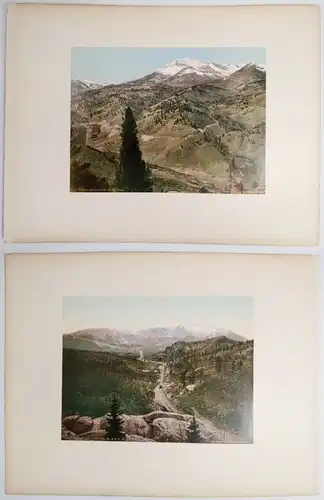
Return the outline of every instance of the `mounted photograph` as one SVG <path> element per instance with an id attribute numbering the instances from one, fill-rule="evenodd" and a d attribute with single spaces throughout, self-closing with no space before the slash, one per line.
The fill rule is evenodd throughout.
<path id="1" fill-rule="evenodd" d="M 265 154 L 266 128 L 266 49 L 258 47 L 181 48 L 73 47 L 71 57 L 70 186 L 70 192 L 135 192 L 235 194 L 266 194 Z"/>
<path id="2" fill-rule="evenodd" d="M 253 377 L 254 361 L 253 298 L 229 296 L 184 296 L 84 297 L 63 298 L 63 331 L 62 403 L 61 440 L 131 441 L 142 442 L 238 444 L 253 443 Z"/>

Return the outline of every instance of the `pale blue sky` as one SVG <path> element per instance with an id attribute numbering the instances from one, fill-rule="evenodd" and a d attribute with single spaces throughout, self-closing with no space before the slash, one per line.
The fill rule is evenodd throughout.
<path id="1" fill-rule="evenodd" d="M 188 328 L 192 327 L 209 329 L 216 328 L 223 328 L 230 329 L 247 338 L 253 338 L 253 297 L 224 297 L 220 296 L 196 297 L 175 296 L 113 297 L 92 297 L 64 297 L 63 302 L 63 311 L 64 333 L 69 333 L 76 330 L 88 328 L 112 328 L 130 330 L 136 330 L 159 326 L 172 327 L 180 324 Z"/>
<path id="2" fill-rule="evenodd" d="M 266 49 L 255 47 L 245 47 L 198 48 L 135 48 L 119 47 L 115 48 L 105 47 L 73 47 L 71 55 L 71 76 L 73 79 L 98 81 L 104 83 L 118 83 L 127 81 L 142 77 L 152 72 L 159 67 L 173 60 L 187 58 L 198 60 L 204 62 L 212 62 L 230 64 L 241 64 L 251 62 L 259 64 L 266 64 Z"/>

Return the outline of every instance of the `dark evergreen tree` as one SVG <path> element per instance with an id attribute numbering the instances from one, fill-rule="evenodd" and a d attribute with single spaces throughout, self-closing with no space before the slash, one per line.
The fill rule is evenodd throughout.
<path id="1" fill-rule="evenodd" d="M 198 424 L 197 424 L 195 416 L 193 416 L 191 420 L 190 424 L 187 431 L 187 442 L 193 443 L 197 443 L 202 442 L 202 438 L 200 433 Z"/>
<path id="2" fill-rule="evenodd" d="M 115 394 L 114 393 L 112 400 L 111 410 L 110 414 L 107 418 L 106 436 L 105 434 L 106 440 L 117 441 L 124 441 L 126 438 L 125 434 L 123 430 L 123 424 L 122 419 L 120 415 L 120 411 L 118 402 Z"/>
<path id="3" fill-rule="evenodd" d="M 131 109 L 127 106 L 121 134 L 121 142 L 119 167 L 116 174 L 117 191 L 146 192 L 153 191 L 153 186 L 151 172 L 149 168 L 145 163 L 142 156 L 137 135 L 137 125 Z"/>

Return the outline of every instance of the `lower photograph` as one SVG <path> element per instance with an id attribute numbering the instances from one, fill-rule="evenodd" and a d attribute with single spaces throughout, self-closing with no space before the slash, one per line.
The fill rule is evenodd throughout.
<path id="1" fill-rule="evenodd" d="M 177 443 L 211 443 L 228 444 L 253 443 L 253 297 L 227 296 L 149 296 L 117 297 L 72 296 L 63 298 L 62 415 L 61 440 L 137 441 L 142 442 Z"/>

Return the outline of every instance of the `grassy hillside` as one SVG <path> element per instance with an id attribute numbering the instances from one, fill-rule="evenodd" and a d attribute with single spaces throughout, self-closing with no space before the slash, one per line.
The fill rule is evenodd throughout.
<path id="1" fill-rule="evenodd" d="M 160 358 L 166 362 L 167 366 L 168 395 L 179 409 L 188 413 L 193 407 L 203 416 L 209 419 L 218 425 L 233 429 L 240 429 L 242 425 L 242 420 L 247 418 L 246 412 L 251 412 L 253 395 L 253 341 L 237 342 L 222 337 L 192 343 L 179 342 L 167 348 Z"/>
<path id="2" fill-rule="evenodd" d="M 137 414 L 146 413 L 152 411 L 153 390 L 157 382 L 158 375 L 156 372 L 156 368 L 140 361 L 131 355 L 121 355 L 105 352 L 85 351 L 63 348 L 63 376 L 62 399 L 62 416 L 77 413 L 94 417 L 102 416 L 109 411 L 112 393 L 116 391 L 123 411 L 129 414 Z"/>

